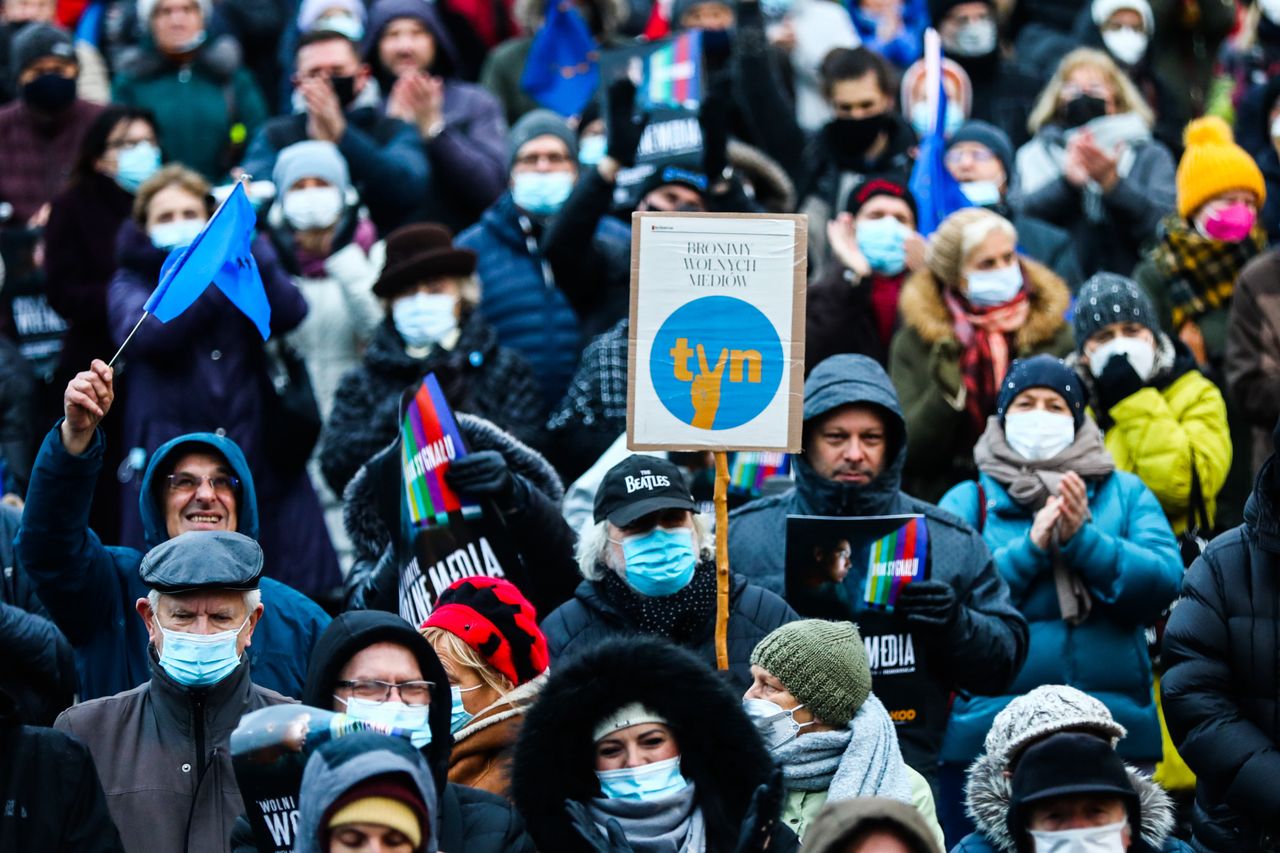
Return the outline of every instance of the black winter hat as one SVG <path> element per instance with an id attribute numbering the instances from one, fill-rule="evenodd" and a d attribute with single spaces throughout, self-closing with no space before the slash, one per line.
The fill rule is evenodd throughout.
<path id="1" fill-rule="evenodd" d="M 990 150 L 1001 163 L 1006 175 L 1006 184 L 1012 183 L 1014 176 L 1014 150 L 1008 135 L 998 127 L 987 122 L 975 119 L 967 121 L 956 130 L 947 141 L 948 150 L 957 143 L 967 142 L 979 144 Z"/>
<path id="2" fill-rule="evenodd" d="M 1083 385 L 1078 375 L 1062 361 L 1050 355 L 1043 354 L 1015 361 L 1001 386 L 996 403 L 996 415 L 1003 426 L 1007 408 L 1022 391 L 1032 388 L 1045 388 L 1055 391 L 1065 399 L 1071 409 L 1076 429 L 1080 428 L 1084 418 L 1085 397 Z"/>
<path id="3" fill-rule="evenodd" d="M 940 26 L 942 21 L 954 7 L 976 1 L 974 0 L 929 0 L 928 8 L 932 25 L 936 28 Z M 994 12 L 995 6 L 994 0 L 980 0 L 987 4 Z"/>
<path id="4" fill-rule="evenodd" d="M 451 233 L 445 226 L 433 223 L 416 223 L 398 228 L 386 238 L 386 257 L 382 273 L 372 288 L 374 295 L 390 300 L 399 293 L 435 276 L 468 276 L 475 272 L 477 261 L 476 253 L 470 250 L 453 246 Z"/>
<path id="5" fill-rule="evenodd" d="M 1141 287 L 1133 280 L 1115 273 L 1099 272 L 1092 276 L 1079 290 L 1074 308 L 1073 329 L 1077 350 L 1082 353 L 1087 339 L 1111 323 L 1134 322 L 1148 328 L 1158 338 L 1160 327 L 1153 304 Z"/>
<path id="6" fill-rule="evenodd" d="M 72 38 L 67 32 L 47 24 L 30 24 L 22 30 L 12 43 L 12 76 L 16 79 L 24 70 L 37 61 L 46 57 L 54 57 L 75 63 L 77 59 Z"/>

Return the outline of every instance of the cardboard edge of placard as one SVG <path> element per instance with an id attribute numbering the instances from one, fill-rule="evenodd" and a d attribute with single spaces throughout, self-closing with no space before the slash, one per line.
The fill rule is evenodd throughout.
<path id="1" fill-rule="evenodd" d="M 628 341 L 627 423 L 626 428 L 627 448 L 632 451 L 667 450 L 705 450 L 712 449 L 796 453 L 802 450 L 805 325 L 807 305 L 807 273 L 808 217 L 803 214 L 750 213 L 650 212 L 634 211 L 631 216 L 631 249 Z M 638 288 L 642 224 L 644 219 L 673 219 L 677 218 L 720 219 L 788 220 L 794 222 L 792 317 L 787 442 L 786 447 L 727 445 L 718 447 L 710 444 L 687 445 L 635 443 L 635 421 L 636 357 L 638 306 Z"/>

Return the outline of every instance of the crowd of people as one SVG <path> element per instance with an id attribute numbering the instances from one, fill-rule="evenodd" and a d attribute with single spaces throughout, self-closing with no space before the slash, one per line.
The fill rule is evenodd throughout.
<path id="1" fill-rule="evenodd" d="M 777 853 L 1276 851 L 1280 845 L 1280 259 L 1268 242 L 1280 237 L 1280 1 L 1261 0 L 577 0 L 1 0 L 0 42 L 0 653 L 0 851 Z M 807 218 L 801 453 L 732 452 L 728 525 L 715 525 L 710 452 L 631 453 L 627 433 L 633 212 L 802 215 Z M 484 574 L 448 577 L 410 622 L 413 577 L 426 574 L 405 520 L 405 407 L 432 376 L 467 451 L 448 465 L 446 485 L 486 524 Z M 257 220 L 249 247 L 269 310 L 269 338 L 225 290 L 212 286 L 165 323 L 146 313 L 163 269 L 242 188 Z M 302 705 L 347 721 L 306 747 L 282 847 L 266 846 L 232 735 L 254 713 Z M 851 534 L 813 549 L 822 586 L 798 587 L 790 573 L 797 516 L 838 524 L 911 517 L 928 545 L 923 569 L 885 610 L 870 599 L 867 554 Z M 678 102 L 655 96 L 653 49 L 693 45 L 694 94 Z"/>

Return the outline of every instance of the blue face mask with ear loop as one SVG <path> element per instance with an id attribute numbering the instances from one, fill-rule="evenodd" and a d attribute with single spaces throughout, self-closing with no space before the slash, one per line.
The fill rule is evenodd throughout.
<path id="1" fill-rule="evenodd" d="M 216 684 L 232 673 L 240 663 L 240 655 L 237 648 L 239 634 L 250 623 L 247 616 L 245 622 L 237 629 L 210 634 L 198 634 L 167 629 L 156 622 L 163 638 L 159 659 L 160 665 L 173 680 L 187 687 L 201 687 Z"/>
<path id="2" fill-rule="evenodd" d="M 460 688 L 456 685 L 452 685 L 450 689 L 451 693 L 451 733 L 456 733 L 467 725 L 474 719 L 475 715 L 467 711 L 462 701 L 462 693 L 478 689 L 483 685 L 478 685 L 468 688 Z"/>
<path id="3" fill-rule="evenodd" d="M 665 597 L 676 593 L 685 588 L 692 579 L 697 565 L 697 554 L 693 542 L 693 531 L 688 528 L 667 529 L 659 526 L 645 533 L 624 537 L 621 542 L 625 564 L 626 581 L 634 590 L 647 597 Z"/>
<path id="4" fill-rule="evenodd" d="M 430 705 L 408 705 L 400 701 L 390 700 L 379 702 L 359 698 L 354 696 L 344 699 L 335 695 L 334 698 L 344 703 L 347 715 L 354 719 L 375 723 L 403 730 L 410 733 L 410 742 L 415 748 L 420 749 L 429 744 L 433 738 L 429 723 Z"/>
<path id="5" fill-rule="evenodd" d="M 602 793 L 605 798 L 640 802 L 657 800 L 672 796 L 688 786 L 688 782 L 681 773 L 680 756 L 634 767 L 627 767 L 606 771 L 596 771 Z"/>

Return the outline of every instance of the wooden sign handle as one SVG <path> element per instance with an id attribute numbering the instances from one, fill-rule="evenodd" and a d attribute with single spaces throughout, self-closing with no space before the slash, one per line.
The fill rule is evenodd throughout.
<path id="1" fill-rule="evenodd" d="M 729 666 L 727 643 L 727 630 L 729 615 L 729 594 L 730 588 L 728 546 L 728 533 L 729 527 L 727 498 L 729 475 L 726 451 L 716 451 L 714 455 L 716 472 L 714 494 L 716 527 L 717 602 L 715 632 L 715 647 L 718 670 L 727 670 Z"/>

